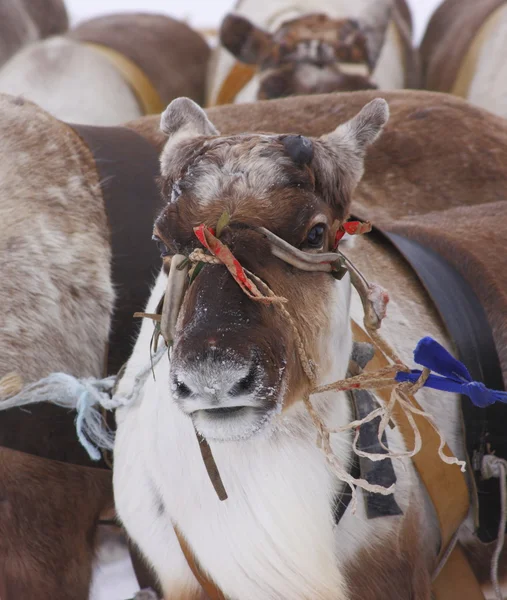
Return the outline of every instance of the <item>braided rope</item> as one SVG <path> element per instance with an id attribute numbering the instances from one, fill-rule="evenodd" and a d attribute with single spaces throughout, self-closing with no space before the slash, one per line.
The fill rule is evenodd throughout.
<path id="1" fill-rule="evenodd" d="M 365 328 L 374 342 L 385 355 L 392 361 L 393 365 L 379 369 L 373 373 L 364 373 L 322 386 L 316 386 L 317 378 L 315 363 L 309 358 L 301 335 L 293 317 L 284 305 L 288 300 L 277 296 L 267 283 L 253 273 L 243 268 L 254 291 L 253 295 L 240 286 L 243 291 L 254 300 L 270 299 L 276 303 L 281 313 L 290 325 L 294 333 L 299 360 L 310 383 L 310 389 L 303 397 L 304 404 L 317 431 L 317 445 L 323 452 L 328 463 L 338 478 L 349 485 L 352 495 L 351 508 L 354 513 L 357 506 L 357 486 L 367 491 L 386 495 L 394 492 L 394 485 L 387 487 L 371 484 L 364 479 L 356 479 L 347 471 L 334 454 L 331 443 L 331 435 L 355 429 L 355 434 L 352 447 L 356 454 L 374 461 L 396 458 L 410 458 L 419 452 L 422 446 L 422 437 L 413 415 L 421 416 L 428 420 L 439 436 L 440 442 L 438 453 L 441 460 L 448 464 L 458 464 L 464 471 L 465 463 L 444 453 L 445 442 L 432 415 L 414 406 L 409 398 L 423 387 L 431 371 L 425 368 L 416 382 L 395 383 L 394 377 L 398 371 L 410 371 L 391 345 L 381 337 L 376 328 L 365 321 Z M 380 389 L 392 386 L 391 398 L 387 404 L 381 406 L 362 419 L 353 421 L 340 428 L 328 428 L 311 402 L 310 396 L 330 391 L 348 391 L 356 389 Z M 382 437 L 392 417 L 397 404 L 403 411 L 414 434 L 414 448 L 401 452 L 393 452 L 382 442 Z M 357 446 L 360 426 L 371 421 L 379 416 L 378 440 L 385 453 L 368 453 L 360 450 Z M 189 254 L 189 259 L 193 264 L 192 273 L 198 263 L 219 264 L 224 263 L 218 256 L 210 254 L 199 248 Z"/>

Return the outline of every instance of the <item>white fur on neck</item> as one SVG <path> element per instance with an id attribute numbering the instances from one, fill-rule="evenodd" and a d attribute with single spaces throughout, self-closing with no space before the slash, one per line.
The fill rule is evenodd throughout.
<path id="1" fill-rule="evenodd" d="M 248 440 L 229 442 L 209 442 L 229 497 L 224 503 L 218 499 L 204 467 L 191 421 L 172 403 L 169 380 L 169 360 L 163 359 L 156 367 L 155 380 L 150 378 L 137 405 L 120 409 L 117 413 L 118 427 L 115 450 L 114 488 L 117 511 L 127 529 L 157 573 L 167 594 L 179 589 L 198 591 L 199 587 L 184 559 L 173 529 L 173 524 L 177 525 L 201 564 L 228 598 L 235 600 L 349 600 L 343 568 L 366 545 L 397 535 L 404 516 L 367 520 L 362 492 L 358 490 L 358 510 L 355 516 L 349 508 L 337 527 L 334 523 L 332 509 L 337 494 L 343 485 L 331 472 L 323 454 L 316 446 L 316 432 L 302 403 L 297 403 L 277 417 L 272 426 Z M 329 332 L 323 332 L 319 360 L 321 368 L 320 382 L 325 383 L 344 377 L 351 348 L 351 336 L 348 323 L 351 299 L 349 277 L 335 284 L 335 296 L 329 304 L 333 311 Z M 314 405 L 322 412 L 329 428 L 349 423 L 352 417 L 347 396 L 341 392 L 313 398 Z M 146 319 L 118 392 L 128 393 L 136 373 L 146 364 L 153 325 Z M 404 514 L 419 484 L 410 461 L 394 461 L 397 480 L 396 499 Z M 350 436 L 333 435 L 333 450 L 347 469 L 351 460 Z M 146 311 L 152 313 L 164 291 L 166 277 L 160 274 Z M 399 430 L 387 431 L 389 447 L 395 450 L 405 449 Z M 427 540 L 436 548 L 439 539 L 430 538 L 437 529 L 432 526 Z M 352 303 L 360 301 L 353 295 Z"/>
<path id="2" fill-rule="evenodd" d="M 324 457 L 315 444 L 316 433 L 301 402 L 282 414 L 272 426 L 248 440 L 237 442 L 211 442 L 211 447 L 229 496 L 228 501 L 220 502 L 211 485 L 202 460 L 191 421 L 170 400 L 169 361 L 164 359 L 156 367 L 156 380 L 149 378 L 142 398 L 136 406 L 118 410 L 118 433 L 115 454 L 115 491 L 118 511 L 128 530 L 157 569 L 163 581 L 179 558 L 178 548 L 160 564 L 162 546 L 171 547 L 171 522 L 177 523 L 200 561 L 228 597 L 248 600 L 288 598 L 334 600 L 347 598 L 344 580 L 337 563 L 332 508 L 334 497 L 341 485 L 330 472 Z M 348 281 L 337 283 L 333 331 L 344 334 L 330 336 L 321 350 L 335 359 L 328 362 L 322 381 L 344 376 L 351 346 L 351 338 L 347 326 Z M 153 324 L 145 322 L 118 393 L 126 393 L 132 384 L 132 378 L 147 359 Z M 346 397 L 335 394 L 319 398 L 317 404 L 329 407 L 328 422 L 335 425 L 350 421 L 350 410 Z M 350 456 L 350 442 L 346 436 L 336 438 L 336 451 L 346 465 Z M 166 277 L 160 274 L 147 310 L 152 310 L 163 292 Z M 157 505 L 161 499 L 164 506 L 162 515 Z M 139 526 L 139 520 L 150 522 Z"/>

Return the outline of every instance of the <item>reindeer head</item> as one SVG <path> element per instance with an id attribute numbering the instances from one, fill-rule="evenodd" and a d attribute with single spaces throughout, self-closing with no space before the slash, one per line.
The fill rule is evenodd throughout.
<path id="1" fill-rule="evenodd" d="M 244 17 L 234 14 L 227 15 L 221 25 L 220 40 L 223 46 L 242 62 L 258 66 L 260 74 L 260 85 L 257 95 L 257 99 L 270 99 L 293 95 L 310 94 L 373 89 L 377 87 L 371 77 L 381 50 L 390 18 L 390 7 L 381 2 L 382 14 L 376 15 L 373 23 L 350 19 L 333 19 L 324 14 L 310 14 L 285 22 L 272 34 L 256 26 Z"/>
<path id="2" fill-rule="evenodd" d="M 329 273 L 302 271 L 275 256 L 263 227 L 292 246 L 312 255 L 331 251 L 336 229 L 347 217 L 353 190 L 362 175 L 365 149 L 379 134 L 388 117 L 387 103 L 379 98 L 367 104 L 357 116 L 330 133 L 316 139 L 293 135 L 255 134 L 220 136 L 201 108 L 186 97 L 173 101 L 162 115 L 160 128 L 169 137 L 161 157 L 162 189 L 166 204 L 155 224 L 155 235 L 164 255 L 188 254 L 201 246 L 193 230 L 201 224 L 214 228 L 226 211 L 230 218 L 220 234 L 220 241 L 228 247 L 243 267 L 262 280 L 275 294 L 288 300 L 284 307 L 291 319 L 278 306 L 249 299 L 222 264 L 207 264 L 192 281 L 185 294 L 176 324 L 170 370 L 172 397 L 204 436 L 211 439 L 239 439 L 260 430 L 281 408 L 288 409 L 308 389 L 309 383 L 298 355 L 298 337 L 302 340 L 307 357 L 315 364 L 320 381 L 344 376 L 351 346 L 348 308 L 350 289 L 347 277 L 337 282 Z"/>

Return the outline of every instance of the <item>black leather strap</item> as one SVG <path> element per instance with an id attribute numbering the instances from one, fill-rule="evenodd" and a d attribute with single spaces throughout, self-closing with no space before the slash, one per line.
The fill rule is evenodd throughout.
<path id="1" fill-rule="evenodd" d="M 457 350 L 460 360 L 465 364 L 473 378 L 483 382 L 488 388 L 502 390 L 504 386 L 502 373 L 491 328 L 484 310 L 471 286 L 452 265 L 430 248 L 396 233 L 382 231 L 409 263 L 428 292 Z M 482 542 L 493 541 L 497 536 L 500 514 L 500 502 L 499 483 L 497 479 L 483 480 L 480 475 L 481 460 L 486 450 L 493 451 L 502 458 L 507 458 L 507 405 L 498 403 L 486 408 L 476 408 L 465 395 L 462 399 L 462 410 L 465 426 L 467 454 L 475 476 L 478 500 L 478 525 L 477 534 Z"/>
<path id="2" fill-rule="evenodd" d="M 115 374 L 130 355 L 140 324 L 133 316 L 134 312 L 143 310 L 148 299 L 150 290 L 161 264 L 159 252 L 151 239 L 154 221 L 161 199 L 157 184 L 159 173 L 159 154 L 156 148 L 136 132 L 123 127 L 99 127 L 71 124 L 73 128 L 93 153 L 100 181 L 110 228 L 113 259 L 112 266 L 112 277 L 117 296 L 109 340 L 108 373 Z"/>

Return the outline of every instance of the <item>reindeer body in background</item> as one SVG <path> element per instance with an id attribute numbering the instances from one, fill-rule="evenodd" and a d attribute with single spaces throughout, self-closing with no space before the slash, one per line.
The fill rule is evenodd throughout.
<path id="1" fill-rule="evenodd" d="M 438 545 L 438 529 L 411 464 L 395 465 L 397 481 L 395 499 L 402 512 L 386 519 L 367 520 L 360 500 L 357 516 L 347 512 L 335 526 L 333 512 L 345 484 L 336 478 L 314 441 L 316 433 L 302 400 L 309 383 L 298 348 L 302 339 L 307 358 L 316 368 L 319 385 L 345 377 L 351 350 L 350 316 L 358 314 L 360 302 L 351 292 L 348 276 L 338 282 L 327 274 L 296 270 L 273 256 L 258 227 L 265 227 L 293 246 L 311 254 L 329 250 L 336 228 L 348 215 L 351 194 L 362 175 L 365 149 L 379 134 L 389 114 L 383 100 L 372 101 L 356 117 L 316 140 L 283 135 L 256 135 L 220 136 L 202 111 L 187 100 L 175 101 L 162 116 L 162 129 L 169 137 L 161 159 L 166 206 L 156 222 L 155 232 L 165 255 L 189 254 L 199 245 L 192 229 L 200 224 L 214 227 L 226 210 L 231 219 L 220 237 L 262 288 L 286 299 L 289 318 L 274 304 L 268 305 L 248 299 L 222 265 L 206 265 L 194 279 L 183 299 L 169 360 L 163 355 L 133 405 L 119 410 L 114 473 L 115 498 L 119 516 L 157 574 L 167 598 L 201 598 L 202 592 L 185 559 L 182 542 L 190 547 L 199 566 L 221 590 L 225 598 L 250 600 L 268 598 L 367 600 L 383 597 L 428 599 Z M 147 365 L 153 326 L 145 321 L 118 392 L 130 393 L 135 375 Z M 352 421 L 351 407 L 344 392 L 324 393 L 314 403 L 333 428 Z M 458 455 L 462 455 L 456 397 L 443 399 L 425 390 L 426 397 L 441 409 L 443 429 Z M 194 428 L 208 441 L 229 497 L 221 503 L 206 474 Z M 349 434 L 333 435 L 333 450 L 348 469 L 352 460 Z M 168 281 L 165 272 L 160 273 L 146 312 L 154 313 Z M 398 452 L 406 448 L 399 432 L 395 429 L 388 431 L 389 447 Z M 429 314 L 425 330 L 441 332 L 437 320 Z M 404 328 L 403 337 L 416 337 L 416 330 Z"/>
<path id="2" fill-rule="evenodd" d="M 411 27 L 409 11 L 403 1 L 393 2 L 389 0 L 351 2 L 344 0 L 337 2 L 295 3 L 288 0 L 278 0 L 274 3 L 259 3 L 252 0 L 240 0 L 235 7 L 235 12 L 224 19 L 220 32 L 220 43 L 210 64 L 208 80 L 208 101 L 210 105 L 281 97 L 285 96 L 378 88 L 383 89 L 395 89 L 414 85 L 415 69 L 411 47 Z M 241 71 L 248 73 L 249 68 L 251 75 L 241 75 Z"/>
<path id="3" fill-rule="evenodd" d="M 209 47 L 202 37 L 184 23 L 163 15 L 141 14 L 107 15 L 84 22 L 64 36 L 58 36 L 30 45 L 11 59 L 0 72 L 0 92 L 21 96 L 36 103 L 56 117 L 69 122 L 104 126 L 120 124 L 147 114 L 158 114 L 174 98 L 183 93 L 199 102 L 203 99 Z"/>

